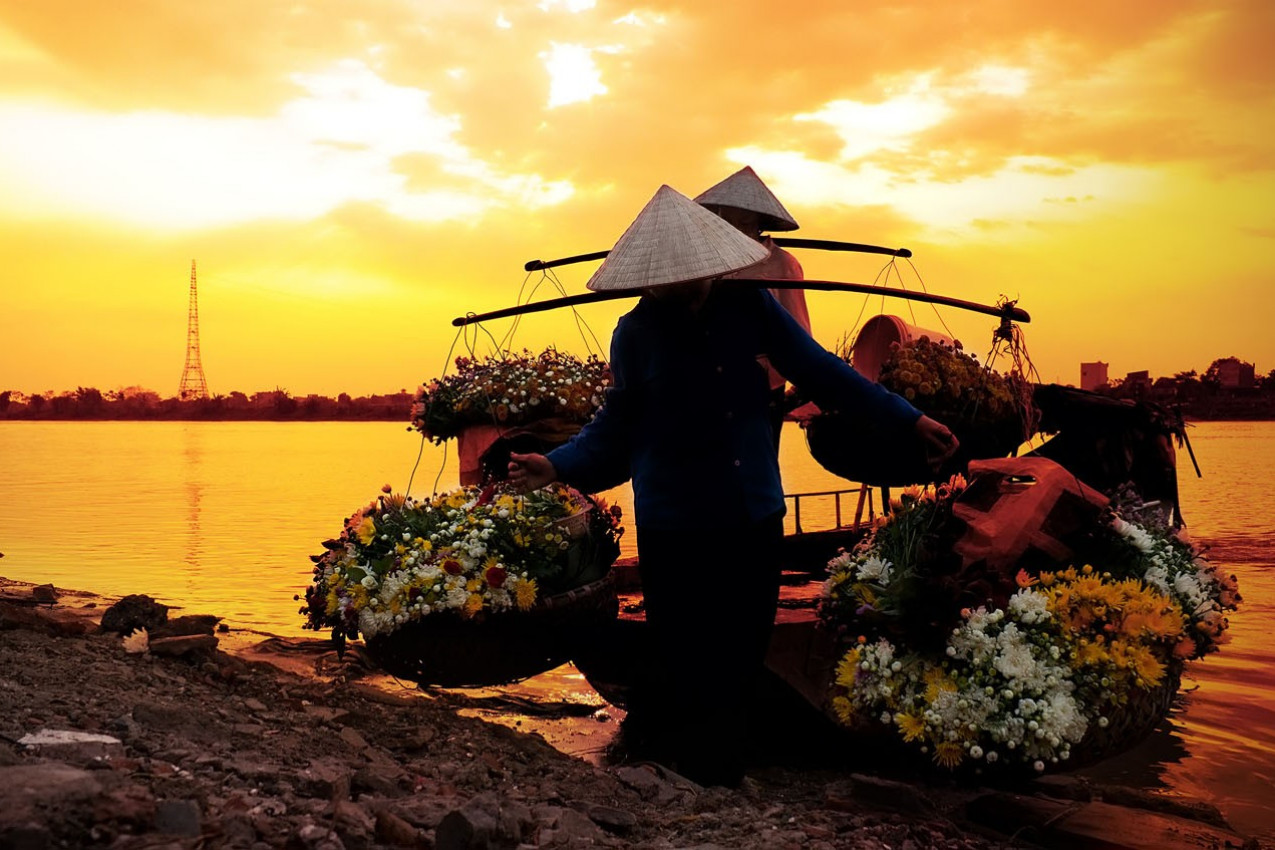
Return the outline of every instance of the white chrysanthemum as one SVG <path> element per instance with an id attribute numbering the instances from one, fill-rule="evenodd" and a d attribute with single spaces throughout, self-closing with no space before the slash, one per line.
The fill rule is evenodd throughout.
<path id="1" fill-rule="evenodd" d="M 1188 609 L 1192 611 L 1197 610 L 1206 603 L 1206 598 L 1196 574 L 1183 573 L 1176 576 L 1173 583 L 1173 590 L 1190 603 Z"/>
<path id="2" fill-rule="evenodd" d="M 993 662 L 997 671 L 1007 678 L 1014 679 L 1030 679 L 1036 674 L 1036 664 L 1029 647 L 1023 644 L 1010 644 L 1002 647 Z"/>
<path id="3" fill-rule="evenodd" d="M 1043 622 L 1049 619 L 1051 615 L 1048 610 L 1048 599 L 1044 593 L 1024 588 L 1020 590 L 1011 597 L 1008 604 L 1010 613 L 1017 619 L 1027 624 Z"/>
<path id="4" fill-rule="evenodd" d="M 1142 578 L 1145 585 L 1149 588 L 1167 596 L 1171 594 L 1168 575 L 1168 571 L 1165 567 L 1157 565 L 1147 569 Z"/>
<path id="5" fill-rule="evenodd" d="M 863 581 L 870 581 L 882 584 L 889 584 L 892 565 L 890 561 L 882 559 L 874 555 L 859 564 L 857 568 L 857 577 Z"/>
<path id="6" fill-rule="evenodd" d="M 1084 736 L 1087 730 L 1088 723 L 1085 717 L 1071 692 L 1074 687 L 1072 681 L 1066 681 L 1065 686 L 1052 691 L 1045 710 L 1040 714 L 1042 727 L 1048 735 L 1052 735 L 1061 740 L 1071 743 L 1078 743 Z"/>
<path id="7" fill-rule="evenodd" d="M 1156 540 L 1141 527 L 1118 518 L 1112 522 L 1112 527 L 1143 553 L 1151 554 L 1156 547 Z"/>

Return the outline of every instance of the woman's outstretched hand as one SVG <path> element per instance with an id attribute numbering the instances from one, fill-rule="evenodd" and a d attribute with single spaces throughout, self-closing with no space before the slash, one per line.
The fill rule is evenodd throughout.
<path id="1" fill-rule="evenodd" d="M 954 455 L 960 444 L 957 438 L 948 427 L 926 415 L 922 415 L 916 424 L 916 431 L 925 444 L 927 459 L 931 467 L 936 471 Z"/>
<path id="2" fill-rule="evenodd" d="M 553 465 L 543 454 L 521 454 L 511 453 L 508 468 L 508 480 L 517 492 L 524 493 L 541 488 L 556 480 L 557 474 Z"/>

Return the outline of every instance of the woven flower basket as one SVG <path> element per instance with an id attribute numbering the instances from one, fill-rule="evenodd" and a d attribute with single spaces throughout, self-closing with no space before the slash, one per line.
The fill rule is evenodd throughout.
<path id="1" fill-rule="evenodd" d="M 566 662 L 577 645 L 589 641 L 618 615 L 618 600 L 610 573 L 601 578 L 578 588 L 541 598 L 530 610 L 486 614 L 467 619 L 451 612 L 437 613 L 406 624 L 392 632 L 367 639 L 365 648 L 369 657 L 390 674 L 419 683 L 448 687 L 479 687 L 506 684 L 545 672 Z"/>
<path id="2" fill-rule="evenodd" d="M 1134 688 L 1123 705 L 1109 707 L 1105 712 L 1107 726 L 1091 721 L 1083 739 L 1071 748 L 1071 757 L 1056 764 L 1046 761 L 1044 773 L 1055 773 L 1079 769 L 1118 755 L 1136 746 L 1149 736 L 1167 717 L 1179 690 L 1183 664 L 1175 659 L 1158 686 L 1148 690 Z M 954 772 L 936 765 L 929 755 L 921 753 L 916 746 L 905 743 L 893 726 L 885 726 L 873 718 L 857 717 L 852 726 L 842 726 L 828 702 L 822 706 L 823 713 L 850 744 L 862 763 L 876 763 L 952 777 Z M 964 762 L 956 769 L 955 775 L 977 774 L 987 779 L 994 778 L 1008 779 L 1041 775 L 1030 762 L 1003 758 L 995 764 Z"/>
<path id="3" fill-rule="evenodd" d="M 1065 765 L 1066 769 L 1073 769 L 1098 762 L 1131 748 L 1146 738 L 1168 715 L 1180 687 L 1183 663 L 1175 659 L 1169 666 L 1159 686 L 1148 690 L 1133 688 L 1125 705 L 1110 708 L 1106 714 L 1109 723 L 1104 727 L 1092 722 L 1081 742 L 1072 748 L 1071 757 Z"/>

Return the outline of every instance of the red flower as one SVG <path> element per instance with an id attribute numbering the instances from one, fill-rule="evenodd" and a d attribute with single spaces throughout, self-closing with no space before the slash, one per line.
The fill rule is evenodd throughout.
<path id="1" fill-rule="evenodd" d="M 459 560 L 455 558 L 447 558 L 442 561 L 441 566 L 444 571 L 452 575 L 460 575 L 463 570 L 463 566 Z"/>
<path id="2" fill-rule="evenodd" d="M 507 575 L 506 569 L 500 566 L 491 566 L 485 572 L 484 576 L 488 585 L 493 588 L 501 588 L 505 582 Z"/>

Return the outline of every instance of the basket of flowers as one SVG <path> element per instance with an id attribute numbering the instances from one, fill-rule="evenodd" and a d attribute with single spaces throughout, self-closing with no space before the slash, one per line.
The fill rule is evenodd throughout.
<path id="1" fill-rule="evenodd" d="M 367 654 L 389 673 L 424 683 L 458 687 L 502 684 L 531 676 L 566 662 L 574 646 L 617 616 L 618 604 L 610 574 L 622 532 L 619 509 L 560 484 L 520 496 L 492 484 L 485 488 L 464 486 L 420 501 L 386 492 L 347 519 L 339 537 L 324 542 L 325 552 L 314 557 L 314 578 L 305 595 L 306 628 L 331 631 L 339 647 L 348 638 L 363 637 Z"/>
<path id="2" fill-rule="evenodd" d="M 593 355 L 584 360 L 550 347 L 536 355 L 526 350 L 518 354 L 508 352 L 483 358 L 457 357 L 455 373 L 427 382 L 418 388 L 411 411 L 411 427 L 437 444 L 456 437 L 461 459 L 461 483 L 480 484 L 502 475 L 503 462 L 484 463 L 484 457 L 493 447 L 523 451 L 545 451 L 566 441 L 594 416 L 611 381 L 608 365 Z"/>
<path id="3" fill-rule="evenodd" d="M 1167 715 L 1185 663 L 1216 650 L 1226 637 L 1227 615 L 1240 601 L 1234 577 L 1222 574 L 1172 529 L 1138 516 L 1137 523 L 1121 517 L 1122 507 L 1110 504 L 1071 526 L 1064 544 L 1054 537 L 1042 549 L 1027 544 L 1012 562 L 999 556 L 1007 550 L 970 541 L 969 502 L 987 498 L 977 480 L 954 479 L 936 489 L 908 491 L 862 545 L 830 562 L 821 608 L 821 626 L 832 630 L 842 647 L 829 686 L 827 709 L 847 729 L 891 738 L 947 769 L 1043 771 L 1093 762 L 1134 745 Z"/>
<path id="4" fill-rule="evenodd" d="M 964 352 L 959 341 L 950 342 L 924 336 L 891 343 L 879 370 L 878 383 L 905 398 L 924 413 L 950 427 L 961 442 L 960 450 L 942 471 L 935 472 L 927 462 L 922 444 L 913 435 L 890 429 L 852 413 L 824 412 L 807 422 L 806 433 L 812 455 L 826 469 L 848 479 L 881 486 L 902 485 L 941 480 L 973 459 L 1007 456 L 1031 435 L 1030 406 L 1031 386 L 1015 375 L 1005 375 L 979 364 L 975 357 Z M 843 359 L 850 360 L 849 351 L 843 351 Z"/>

